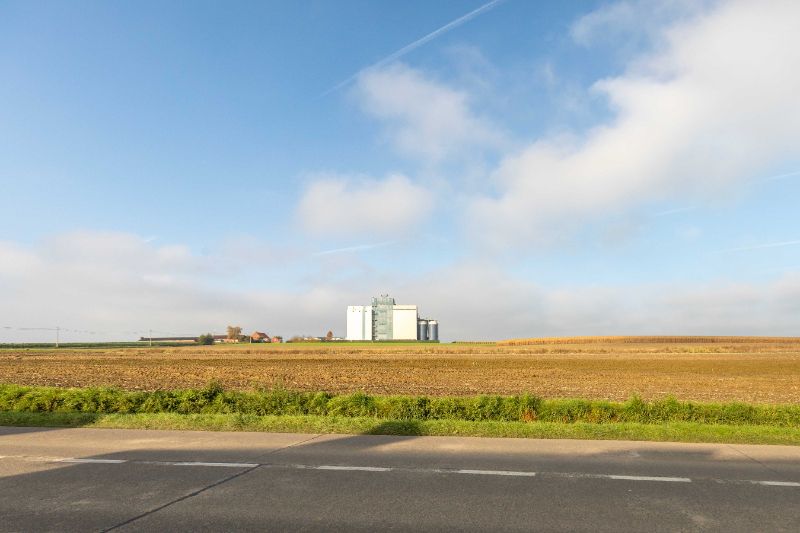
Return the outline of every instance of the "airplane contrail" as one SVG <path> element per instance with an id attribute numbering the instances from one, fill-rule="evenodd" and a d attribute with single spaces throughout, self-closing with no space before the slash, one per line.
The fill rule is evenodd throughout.
<path id="1" fill-rule="evenodd" d="M 755 250 L 769 248 L 781 247 L 795 245 L 800 245 L 800 240 L 791 240 L 793 241 L 788 241 L 769 243 L 751 246 L 734 248 L 721 250 L 718 250 L 714 253 L 724 253 Z"/>
<path id="2" fill-rule="evenodd" d="M 350 252 L 363 251 L 386 246 L 390 245 L 395 243 L 397 241 L 388 241 L 384 242 L 368 244 L 365 244 L 322 251 L 312 254 L 315 256 L 331 255 L 332 254 Z"/>
<path id="3" fill-rule="evenodd" d="M 655 217 L 661 217 L 679 213 L 690 211 L 698 209 L 698 206 L 686 206 L 688 207 L 683 207 L 671 209 L 659 212 L 652 215 Z"/>
<path id="4" fill-rule="evenodd" d="M 768 177 L 760 179 L 761 182 L 774 181 L 781 180 L 786 178 L 800 175 L 800 171 L 796 171 L 783 174 Z"/>
<path id="5" fill-rule="evenodd" d="M 792 177 L 800 176 L 800 171 L 794 171 L 783 174 L 760 178 L 754 180 L 755 183 L 761 183 L 781 180 Z M 693 210 L 699 209 L 699 206 L 689 206 L 685 207 L 681 207 L 667 210 L 656 213 L 652 216 L 656 217 L 660 217 Z"/>
<path id="6" fill-rule="evenodd" d="M 344 80 L 333 86 L 321 94 L 320 97 L 325 96 L 334 92 L 349 84 L 354 80 L 362 73 L 367 70 L 383 66 L 401 57 L 443 34 L 465 23 L 483 13 L 493 8 L 506 0 L 493 0 L 456 19 L 394 52 L 374 63 L 361 69 Z"/>

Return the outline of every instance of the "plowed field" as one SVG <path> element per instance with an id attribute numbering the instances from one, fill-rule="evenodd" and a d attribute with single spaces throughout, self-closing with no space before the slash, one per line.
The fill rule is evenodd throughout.
<path id="1" fill-rule="evenodd" d="M 767 339 L 703 342 L 630 343 L 617 340 L 569 343 L 560 340 L 532 345 L 506 346 L 467 344 L 415 345 L 354 345 L 345 344 L 223 345 L 207 347 L 86 349 L 0 349 L 0 382 L 34 385 L 80 386 L 112 386 L 135 390 L 200 387 L 215 379 L 227 388 L 245 389 L 278 386 L 294 389 L 387 394 L 459 395 L 532 393 L 544 397 L 572 397 L 623 400 L 636 393 L 647 399 L 674 395 L 680 399 L 704 401 L 736 401 L 766 403 L 800 403 L 800 340 Z"/>

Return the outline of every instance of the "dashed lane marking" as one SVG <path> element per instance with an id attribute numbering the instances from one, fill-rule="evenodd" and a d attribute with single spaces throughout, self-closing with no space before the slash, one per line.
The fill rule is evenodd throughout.
<path id="1" fill-rule="evenodd" d="M 221 462 L 198 462 L 186 461 L 184 462 L 170 462 L 165 464 L 176 466 L 194 466 L 217 467 L 242 468 L 252 468 L 261 465 L 258 463 L 243 463 Z"/>
<path id="2" fill-rule="evenodd" d="M 770 486 L 795 487 L 800 487 L 800 482 L 772 481 L 753 481 L 752 483 L 761 485 Z"/>
<path id="3" fill-rule="evenodd" d="M 455 470 L 454 473 L 464 474 L 481 475 L 506 476 L 531 477 L 537 476 L 535 472 L 517 471 L 488 470 L 481 470 L 463 469 Z"/>
<path id="4" fill-rule="evenodd" d="M 608 479 L 619 480 L 642 481 L 673 482 L 691 482 L 691 478 L 679 477 L 671 477 L 649 476 L 641 476 L 619 475 L 604 475 L 600 476 Z"/>
<path id="5" fill-rule="evenodd" d="M 119 464 L 128 462 L 127 460 L 115 459 L 103 459 L 81 458 L 64 458 L 55 462 L 71 463 L 106 464 Z"/>
<path id="6" fill-rule="evenodd" d="M 497 476 L 584 479 L 604 479 L 629 481 L 690 483 L 694 481 L 713 482 L 724 484 L 750 484 L 763 486 L 800 488 L 800 482 L 771 480 L 757 480 L 697 478 L 660 476 L 644 476 L 571 472 L 542 472 L 499 470 L 396 467 L 341 465 L 316 465 L 264 463 L 214 462 L 190 461 L 152 461 L 144 460 L 32 456 L 22 455 L 0 455 L 0 460 L 19 460 L 33 462 L 82 464 L 129 464 L 142 465 L 175 466 L 217 467 L 246 469 L 255 467 L 333 471 L 392 472 Z"/>
<path id="7" fill-rule="evenodd" d="M 386 467 L 353 466 L 327 465 L 320 465 L 322 466 L 311 467 L 311 468 L 319 470 L 353 471 L 381 472 L 385 472 L 392 471 L 394 468 Z"/>

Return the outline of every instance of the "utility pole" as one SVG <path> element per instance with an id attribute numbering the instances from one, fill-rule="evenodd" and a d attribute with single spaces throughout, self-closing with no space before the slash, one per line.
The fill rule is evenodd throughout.
<path id="1" fill-rule="evenodd" d="M 60 327 L 57 326 L 56 329 L 56 343 L 55 347 L 58 348 L 59 346 L 59 339 Z"/>
<path id="2" fill-rule="evenodd" d="M 152 329 L 149 329 L 149 347 L 152 347 Z"/>

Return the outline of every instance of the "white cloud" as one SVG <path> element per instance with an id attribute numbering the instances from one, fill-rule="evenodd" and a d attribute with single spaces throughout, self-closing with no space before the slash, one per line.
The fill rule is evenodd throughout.
<path id="1" fill-rule="evenodd" d="M 612 41 L 618 46 L 626 46 L 626 42 L 632 44 L 641 44 L 640 41 L 657 37 L 658 31 L 665 23 L 694 15 L 712 6 L 717 1 L 713 0 L 624 0 L 605 5 L 579 18 L 570 29 L 570 33 L 575 42 L 585 46 L 591 46 L 603 41 Z"/>
<path id="2" fill-rule="evenodd" d="M 431 189 L 412 183 L 405 175 L 393 174 L 382 180 L 359 177 L 332 175 L 321 176 L 309 184 L 297 209 L 298 222 L 309 232 L 316 235 L 349 236 L 393 236 L 405 234 L 424 220 L 433 206 L 435 193 Z"/>
<path id="3" fill-rule="evenodd" d="M 464 152 L 470 148 L 480 150 L 495 149 L 504 144 L 504 135 L 486 120 L 474 114 L 470 108 L 468 94 L 442 84 L 403 64 L 396 64 L 385 68 L 368 70 L 359 75 L 354 94 L 365 112 L 385 122 L 388 136 L 397 150 L 403 154 L 433 162 L 438 162 L 449 157 L 464 158 Z"/>
<path id="4" fill-rule="evenodd" d="M 633 60 L 623 75 L 598 81 L 592 89 L 607 98 L 615 119 L 580 136 L 544 138 L 505 158 L 491 177 L 499 192 L 498 197 L 477 199 L 470 217 L 491 242 L 507 244 L 545 240 L 604 214 L 623 211 L 638 203 L 665 198 L 705 198 L 764 171 L 782 159 L 796 155 L 800 118 L 797 96 L 800 92 L 800 35 L 795 21 L 800 20 L 800 3 L 777 0 L 768 4 L 749 2 L 729 2 L 709 12 L 663 29 L 664 48 Z"/>

